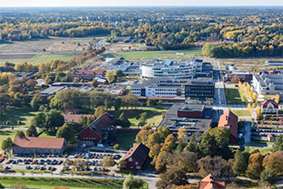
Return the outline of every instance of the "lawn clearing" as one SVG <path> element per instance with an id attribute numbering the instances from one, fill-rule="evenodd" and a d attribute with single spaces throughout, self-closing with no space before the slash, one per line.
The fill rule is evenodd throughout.
<path id="1" fill-rule="evenodd" d="M 51 138 L 55 138 L 56 136 L 56 132 L 43 132 L 43 133 L 38 136 L 40 137 Z"/>
<path id="2" fill-rule="evenodd" d="M 7 130 L 1 129 L 0 132 L 0 144 L 2 144 L 2 141 L 9 137 L 13 140 L 11 141 L 13 141 L 16 134 L 19 130 L 13 130 L 11 129 Z"/>
<path id="3" fill-rule="evenodd" d="M 229 105 L 232 105 L 245 104 L 244 100 L 243 102 L 239 93 L 239 92 L 238 88 L 225 88 L 227 96 L 226 94 L 226 98 L 227 102 Z"/>
<path id="4" fill-rule="evenodd" d="M 132 147 L 135 142 L 135 140 L 136 136 L 139 131 L 124 131 L 122 132 L 117 132 L 116 140 L 119 145 L 120 145 L 120 149 L 127 150 L 128 150 Z"/>
<path id="5" fill-rule="evenodd" d="M 194 50 L 190 50 L 166 51 L 142 51 L 128 52 L 124 52 L 110 53 L 105 56 L 109 55 L 107 56 L 117 57 L 121 56 L 125 58 L 126 60 L 130 60 L 149 59 L 157 58 L 164 59 L 180 59 L 187 58 L 193 56 L 198 56 L 202 55 L 202 50 L 200 49 L 196 49 Z M 175 53 L 184 53 L 184 55 L 178 55 Z"/>
<path id="6" fill-rule="evenodd" d="M 6 127 L 28 127 L 30 124 L 33 118 L 38 112 L 26 108 L 22 109 L 14 108 L 10 108 L 7 112 L 3 113 L 0 114 L 0 125 Z M 19 126 L 17 123 L 20 119 L 21 123 Z M 9 124 L 7 124 L 7 122 L 8 120 Z"/>
<path id="7" fill-rule="evenodd" d="M 74 57 L 76 57 L 79 55 L 77 54 L 38 54 L 29 59 L 0 59 L 0 65 L 2 65 L 7 62 L 14 63 L 18 63 L 25 62 L 29 63 L 36 64 L 43 62 L 48 62 L 49 60 L 56 59 L 62 59 L 63 61 L 67 61 Z"/>
<path id="8" fill-rule="evenodd" d="M 236 180 L 238 181 L 226 182 L 227 186 L 225 187 L 228 189 L 241 189 L 245 188 L 252 189 L 258 189 L 259 187 L 258 183 L 257 181 L 243 180 Z"/>
<path id="9" fill-rule="evenodd" d="M 238 116 L 250 116 L 250 114 L 248 110 L 232 110 L 232 112 Z"/>
<path id="10" fill-rule="evenodd" d="M 137 126 L 139 122 L 139 118 L 140 114 L 145 112 L 147 113 L 146 120 L 147 124 L 145 125 L 157 126 L 162 119 L 162 114 L 167 112 L 168 109 L 159 108 L 147 107 L 138 107 L 135 109 L 121 109 L 118 111 L 107 111 L 116 118 L 119 118 L 120 114 L 124 111 L 128 118 L 131 123 L 131 127 L 135 127 Z"/>
<path id="11" fill-rule="evenodd" d="M 57 186 L 66 186 L 70 188 L 71 189 L 84 189 L 88 188 L 103 189 L 107 188 L 111 189 L 115 189 L 122 188 L 123 183 L 123 179 L 106 179 L 90 178 L 92 179 L 86 178 L 58 178 L 36 177 L 0 177 L 1 183 L 4 187 L 9 187 L 13 184 L 19 182 L 23 183 L 29 188 L 51 189 Z"/>
<path id="12" fill-rule="evenodd" d="M 256 150 L 260 150 L 258 151 L 263 155 L 265 155 L 269 153 L 273 153 L 272 148 L 273 147 L 245 147 L 248 148 L 250 153 Z M 246 150 L 247 152 L 247 149 Z"/>

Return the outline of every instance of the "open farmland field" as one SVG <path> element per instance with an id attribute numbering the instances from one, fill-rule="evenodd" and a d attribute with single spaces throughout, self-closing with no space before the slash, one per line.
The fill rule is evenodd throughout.
<path id="1" fill-rule="evenodd" d="M 202 53 L 201 49 L 197 49 L 195 50 L 187 50 L 169 51 L 141 51 L 129 52 L 125 52 L 109 53 L 108 56 L 116 57 L 121 56 L 125 58 L 127 60 L 131 60 L 150 59 L 156 58 L 165 59 L 181 59 L 188 58 L 192 56 L 201 56 L 202 54 Z M 182 53 L 185 55 L 177 55 L 177 53 Z"/>
<path id="2" fill-rule="evenodd" d="M 51 59 L 58 59 L 56 58 L 62 59 L 66 61 L 73 57 L 77 56 L 86 50 L 87 50 L 90 45 L 95 45 L 97 41 L 102 37 L 98 36 L 96 40 L 94 35 L 93 37 L 79 38 L 73 38 L 51 37 L 48 39 L 42 39 L 27 41 L 15 41 L 8 43 L 0 44 L 0 65 L 6 62 L 16 63 L 23 62 L 29 62 L 35 64 L 42 62 L 47 62 Z"/>
<path id="3" fill-rule="evenodd" d="M 67 61 L 72 58 L 78 56 L 78 54 L 40 54 L 34 55 L 30 54 L 26 54 L 26 55 L 10 55 L 10 58 L 13 58 L 11 59 L 2 59 L 3 56 L 6 57 L 9 55 L 0 55 L 0 65 L 2 65 L 6 63 L 6 62 L 15 63 L 27 62 L 28 63 L 37 64 L 43 62 L 47 62 L 52 59 L 61 59 L 65 61 Z M 33 57 L 31 58 L 26 58 L 27 55 L 29 55 Z M 21 57 L 23 58 L 20 58 Z"/>
<path id="4" fill-rule="evenodd" d="M 221 65 L 229 64 L 233 64 L 237 67 L 241 67 L 241 69 L 246 69 L 243 67 L 265 67 L 265 61 L 269 61 L 267 60 L 274 61 L 283 61 L 283 58 L 254 58 L 246 59 L 236 58 L 234 58 L 229 59 L 215 59 L 221 63 Z M 268 67 L 270 67 L 269 65 Z"/>

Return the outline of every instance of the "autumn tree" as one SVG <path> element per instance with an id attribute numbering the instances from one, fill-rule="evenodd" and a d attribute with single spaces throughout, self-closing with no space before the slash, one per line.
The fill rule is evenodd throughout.
<path id="1" fill-rule="evenodd" d="M 283 159 L 283 151 L 279 150 L 281 151 L 277 151 L 271 154 L 268 154 L 264 157 L 263 162 L 263 166 L 265 169 L 269 169 L 274 170 L 272 171 L 276 174 L 279 174 L 283 172 L 283 163 L 282 165 Z"/>
<path id="2" fill-rule="evenodd" d="M 167 136 L 163 145 L 161 149 L 161 153 L 163 151 L 171 152 L 175 149 L 176 143 L 175 139 L 174 138 L 173 134 L 171 134 Z"/>
<path id="3" fill-rule="evenodd" d="M 246 175 L 250 178 L 255 179 L 259 179 L 260 177 L 260 175 L 262 171 L 262 164 L 263 158 L 261 154 L 259 153 L 254 153 L 256 154 L 251 154 L 249 158 L 248 165 L 246 172 Z"/>
<path id="4" fill-rule="evenodd" d="M 94 114 L 96 119 L 100 117 L 105 113 L 105 108 L 104 110 L 103 106 L 98 106 L 96 109 Z"/>
<path id="5" fill-rule="evenodd" d="M 112 83 L 113 82 L 115 78 L 113 72 L 110 70 L 109 69 L 106 73 L 106 78 L 108 82 L 108 83 Z"/>
<path id="6" fill-rule="evenodd" d="M 175 166 L 171 166 L 166 172 L 161 174 L 160 176 L 160 180 L 156 183 L 156 187 L 159 189 L 169 188 L 173 188 L 175 186 L 179 186 L 188 184 L 187 177 L 186 173 L 177 167 Z"/>
<path id="7" fill-rule="evenodd" d="M 229 175 L 224 171 L 229 171 L 229 173 L 232 173 L 228 170 L 231 169 L 228 167 L 227 169 L 227 166 L 232 166 L 227 161 L 220 156 L 210 157 L 211 156 L 207 156 L 202 158 L 197 161 L 199 172 L 199 174 L 203 177 L 207 176 L 208 174 L 212 174 L 215 176 L 220 177 L 224 175 L 224 173 L 227 177 Z"/>
<path id="8" fill-rule="evenodd" d="M 178 129 L 177 137 L 178 141 L 181 145 L 183 145 L 187 142 L 187 138 L 188 136 L 185 128 L 181 127 Z"/>
<path id="9" fill-rule="evenodd" d="M 105 156 L 102 161 L 102 165 L 106 167 L 112 167 L 116 164 L 115 163 L 114 159 L 110 156 Z"/>

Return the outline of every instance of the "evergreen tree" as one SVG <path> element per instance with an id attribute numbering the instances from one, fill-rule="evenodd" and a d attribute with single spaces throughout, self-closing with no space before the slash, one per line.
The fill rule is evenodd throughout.
<path id="1" fill-rule="evenodd" d="M 120 98 L 116 98 L 114 103 L 114 107 L 117 112 L 121 107 L 122 103 L 122 99 Z"/>
<path id="2" fill-rule="evenodd" d="M 25 137 L 25 135 L 23 131 L 18 131 L 16 134 L 17 137 Z"/>
<path id="3" fill-rule="evenodd" d="M 215 140 L 214 136 L 210 135 L 209 132 L 205 132 L 201 137 L 200 142 L 198 146 L 198 154 L 200 157 L 204 157 L 209 155 L 209 156 L 213 157 L 217 152 L 218 147 L 217 146 L 216 140 Z"/>
<path id="4" fill-rule="evenodd" d="M 27 130 L 26 133 L 26 135 L 29 137 L 37 137 L 38 136 L 36 128 L 32 123 Z"/>
<path id="5" fill-rule="evenodd" d="M 237 175 L 244 174 L 246 170 L 246 162 L 244 157 L 240 150 L 238 149 L 234 155 L 234 160 L 232 168 L 235 174 Z"/>
<path id="6" fill-rule="evenodd" d="M 187 145 L 184 149 L 184 151 L 188 151 L 195 152 L 196 154 L 197 150 L 197 143 L 195 134 L 193 133 L 188 144 Z"/>
<path id="7" fill-rule="evenodd" d="M 125 113 L 123 112 L 122 112 L 119 117 L 118 122 L 118 124 L 124 128 L 129 128 L 131 125 L 131 123 L 128 119 Z"/>

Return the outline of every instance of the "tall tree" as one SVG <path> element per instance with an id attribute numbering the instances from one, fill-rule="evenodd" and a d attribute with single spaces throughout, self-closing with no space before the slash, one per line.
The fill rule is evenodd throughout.
<path id="1" fill-rule="evenodd" d="M 69 144 L 74 144 L 76 141 L 76 133 L 71 127 L 67 125 L 64 125 L 58 129 L 56 135 L 57 138 L 65 138 Z"/>
<path id="2" fill-rule="evenodd" d="M 175 166 L 171 166 L 166 172 L 161 174 L 160 176 L 160 180 L 156 183 L 157 188 L 160 189 L 168 188 L 172 188 L 175 186 L 179 186 L 188 184 L 187 177 L 186 173 L 177 167 Z"/>
<path id="3" fill-rule="evenodd" d="M 122 103 L 122 99 L 120 98 L 116 98 L 114 103 L 114 107 L 116 111 L 120 110 Z"/>
<path id="4" fill-rule="evenodd" d="M 259 179 L 260 177 L 260 175 L 262 171 L 262 164 L 263 158 L 261 154 L 259 153 L 254 153 L 256 154 L 251 154 L 249 158 L 248 166 L 246 171 L 246 175 L 250 178 L 255 179 Z"/>
<path id="5" fill-rule="evenodd" d="M 13 143 L 11 138 L 10 137 L 6 138 L 6 139 L 2 141 L 2 146 L 1 146 L 5 153 L 8 153 L 6 152 L 10 153 L 11 152 Z"/>
<path id="6" fill-rule="evenodd" d="M 184 149 L 184 151 L 188 151 L 195 152 L 196 154 L 197 150 L 197 143 L 195 134 L 193 133 L 188 144 L 187 145 Z"/>
<path id="7" fill-rule="evenodd" d="M 244 156 L 240 150 L 238 149 L 234 155 L 234 160 L 232 168 L 235 174 L 237 175 L 244 174 L 246 170 L 246 162 Z"/>
<path id="8" fill-rule="evenodd" d="M 46 115 L 46 128 L 48 129 L 55 130 L 53 129 L 58 128 L 61 127 L 64 123 L 64 118 L 61 113 L 60 111 L 54 110 L 50 110 Z"/>
<path id="9" fill-rule="evenodd" d="M 40 112 L 36 114 L 32 121 L 32 123 L 35 127 L 44 128 L 46 127 L 46 117 L 45 113 L 41 112 Z"/>
<path id="10" fill-rule="evenodd" d="M 283 135 L 278 135 L 275 139 L 273 146 L 273 151 L 275 152 L 279 150 L 283 150 Z"/>
<path id="11" fill-rule="evenodd" d="M 106 73 L 106 78 L 108 82 L 108 83 L 112 83 L 113 82 L 115 78 L 113 72 L 110 70 L 109 69 Z"/>
<path id="12" fill-rule="evenodd" d="M 162 149 L 161 147 L 161 152 L 163 151 L 172 152 L 174 149 L 176 145 L 176 144 L 173 134 L 171 134 L 167 136 L 164 143 Z"/>
<path id="13" fill-rule="evenodd" d="M 36 128 L 32 123 L 27 130 L 26 133 L 26 135 L 29 137 L 37 137 L 38 136 Z"/>
<path id="14" fill-rule="evenodd" d="M 126 112 L 122 112 L 119 117 L 118 122 L 118 124 L 124 128 L 129 128 L 131 125 L 131 123 L 128 119 L 125 113 Z"/>
<path id="15" fill-rule="evenodd" d="M 17 137 L 25 137 L 25 133 L 22 131 L 18 131 L 16 134 Z"/>
<path id="16" fill-rule="evenodd" d="M 96 109 L 94 114 L 96 119 L 103 115 L 105 112 L 104 108 L 102 107 L 104 106 L 98 106 Z"/>
<path id="17" fill-rule="evenodd" d="M 187 138 L 188 136 L 185 128 L 181 127 L 178 129 L 177 137 L 178 141 L 181 145 L 183 145 L 187 142 Z"/>
<path id="18" fill-rule="evenodd" d="M 206 132 L 201 136 L 199 145 L 198 146 L 198 152 L 199 156 L 204 157 L 209 155 L 209 156 L 213 157 L 217 152 L 217 144 L 215 139 L 214 136 L 210 135 L 209 132 Z"/>

